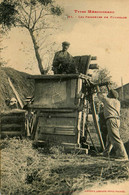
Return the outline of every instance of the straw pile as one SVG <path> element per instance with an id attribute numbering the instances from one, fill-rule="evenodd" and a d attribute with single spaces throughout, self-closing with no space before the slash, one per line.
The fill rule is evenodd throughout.
<path id="1" fill-rule="evenodd" d="M 2 195 L 12 194 L 22 195 L 20 194 L 29 195 L 27 194 L 35 195 L 40 194 L 49 195 L 57 193 L 64 194 L 71 194 L 75 191 L 80 191 L 84 189 L 93 187 L 97 183 L 102 185 L 110 181 L 116 183 L 121 182 L 125 180 L 129 180 L 129 162 L 117 162 L 98 157 L 93 157 L 85 155 L 77 155 L 76 153 L 70 154 L 64 153 L 62 147 L 42 148 L 34 149 L 32 146 L 32 141 L 28 140 L 20 140 L 13 138 L 4 140 L 1 145 L 2 151 Z"/>

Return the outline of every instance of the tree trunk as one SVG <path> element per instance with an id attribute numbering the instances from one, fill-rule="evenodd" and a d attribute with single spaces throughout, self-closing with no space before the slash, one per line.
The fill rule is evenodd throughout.
<path id="1" fill-rule="evenodd" d="M 33 44 L 35 52 L 35 55 L 38 62 L 38 66 L 41 74 L 45 74 L 45 72 L 42 65 L 42 61 L 39 53 L 38 46 L 36 42 L 36 40 L 34 36 L 33 31 L 29 30 L 30 35 L 32 39 Z"/>

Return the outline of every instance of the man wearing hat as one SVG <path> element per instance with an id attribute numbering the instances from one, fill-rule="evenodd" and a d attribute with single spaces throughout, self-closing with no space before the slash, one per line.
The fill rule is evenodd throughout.
<path id="1" fill-rule="evenodd" d="M 65 41 L 65 42 L 62 43 L 62 50 L 55 53 L 54 60 L 53 59 L 52 69 L 54 72 L 54 74 L 66 74 L 75 73 L 77 72 L 76 68 L 72 55 L 67 51 L 70 45 L 70 43 Z"/>
<path id="2" fill-rule="evenodd" d="M 100 91 L 99 87 L 97 85 L 97 93 L 99 100 L 103 102 L 104 106 L 104 116 L 106 120 L 107 129 L 108 131 L 109 143 L 106 148 L 104 152 L 103 153 L 104 155 L 107 154 L 107 157 L 110 153 L 112 148 L 113 147 L 116 153 L 116 156 L 117 160 L 123 161 L 124 160 L 128 160 L 128 156 L 123 143 L 120 137 L 119 131 L 120 125 L 120 103 L 118 99 L 118 95 L 117 91 L 113 90 L 114 89 L 109 90 L 107 97 L 104 96 Z"/>

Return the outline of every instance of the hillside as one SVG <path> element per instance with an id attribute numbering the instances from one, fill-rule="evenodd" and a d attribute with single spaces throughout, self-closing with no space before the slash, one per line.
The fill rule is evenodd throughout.
<path id="1" fill-rule="evenodd" d="M 0 110 L 7 110 L 8 108 L 5 103 L 5 101 L 7 98 L 12 99 L 10 98 L 15 97 L 15 95 L 8 81 L 8 77 L 10 78 L 15 88 L 20 96 L 21 99 L 24 105 L 24 101 L 27 96 L 32 96 L 34 91 L 34 81 L 26 78 L 30 75 L 29 74 L 17 71 L 17 70 L 7 67 L 0 67 Z"/>

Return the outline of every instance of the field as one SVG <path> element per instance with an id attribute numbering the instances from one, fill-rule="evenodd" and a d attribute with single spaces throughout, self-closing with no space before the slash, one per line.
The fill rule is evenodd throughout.
<path id="1" fill-rule="evenodd" d="M 117 162 L 113 160 L 98 156 L 82 154 L 76 152 L 66 153 L 61 146 L 56 146 L 48 145 L 42 148 L 40 147 L 36 148 L 32 141 L 28 139 L 18 139 L 14 138 L 10 139 L 6 138 L 1 143 L 1 154 L 2 160 L 1 167 L 2 171 L 1 186 L 1 191 L 2 195 L 50 195 L 57 194 L 66 195 L 73 194 L 83 194 L 82 191 L 86 194 L 95 194 L 95 192 L 99 194 L 121 194 L 128 195 L 129 193 L 128 189 L 124 187 L 129 184 L 129 162 Z M 129 120 L 128 122 L 129 113 L 128 109 L 123 109 L 121 115 L 121 129 L 120 131 L 122 139 L 126 144 L 126 148 L 129 155 L 129 128 Z M 98 191 L 95 189 L 99 189 Z"/>

